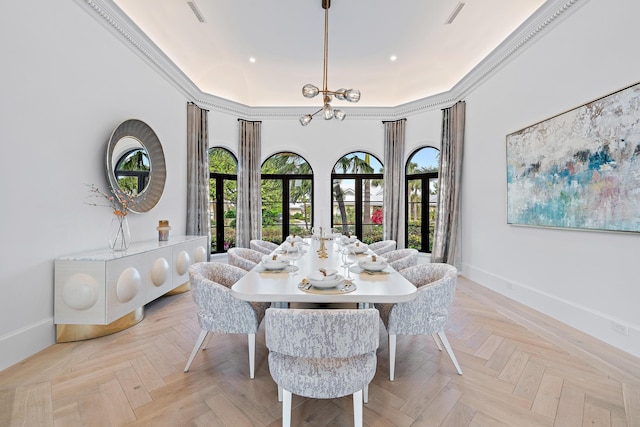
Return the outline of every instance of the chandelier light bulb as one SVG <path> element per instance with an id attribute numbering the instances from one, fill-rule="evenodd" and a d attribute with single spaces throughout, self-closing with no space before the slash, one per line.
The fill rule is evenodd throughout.
<path id="1" fill-rule="evenodd" d="M 336 91 L 335 95 L 336 99 L 341 100 L 345 100 L 345 95 L 346 89 L 342 88 L 337 91 Z"/>
<path id="2" fill-rule="evenodd" d="M 325 104 L 322 110 L 323 116 L 325 120 L 329 120 L 333 118 L 334 116 L 334 112 L 331 106 L 327 103 L 328 104 Z"/>
<path id="3" fill-rule="evenodd" d="M 359 90 L 355 89 L 350 89 L 346 91 L 344 96 L 347 101 L 355 103 L 359 101 L 361 96 L 361 94 Z"/>
<path id="4" fill-rule="evenodd" d="M 309 114 L 305 115 L 304 115 L 299 119 L 302 126 L 306 126 L 311 122 L 312 118 L 313 117 Z"/>
<path id="5" fill-rule="evenodd" d="M 334 115 L 335 116 L 333 117 L 339 121 L 343 121 L 346 116 L 346 115 L 343 110 L 338 109 L 334 109 L 336 110 L 333 110 Z"/>
<path id="6" fill-rule="evenodd" d="M 310 84 L 307 84 L 303 86 L 302 91 L 303 96 L 307 98 L 312 98 L 318 95 L 319 91 L 319 88 L 314 85 Z"/>

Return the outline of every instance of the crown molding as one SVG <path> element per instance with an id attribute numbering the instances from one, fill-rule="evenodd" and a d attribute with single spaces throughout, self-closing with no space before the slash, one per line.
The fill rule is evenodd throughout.
<path id="1" fill-rule="evenodd" d="M 472 91 L 482 82 L 522 51 L 552 26 L 577 9 L 574 5 L 586 3 L 590 0 L 549 0 L 541 7 L 483 60 L 458 82 L 451 90 L 393 107 L 343 107 L 349 119 L 362 120 L 380 119 L 387 120 L 411 116 L 422 112 L 449 107 Z M 236 116 L 250 120 L 280 119 L 285 120 L 296 119 L 308 112 L 309 107 L 252 107 L 203 92 L 158 48 L 112 0 L 74 0 L 160 74 L 187 98 L 203 108 Z"/>
<path id="2" fill-rule="evenodd" d="M 451 91 L 453 98 L 460 99 L 472 91 L 482 82 L 528 47 L 553 25 L 558 24 L 561 18 L 565 18 L 570 15 L 569 11 L 573 6 L 586 4 L 590 0 L 553 0 L 545 3 L 528 19 L 522 24 L 506 39 L 454 86 Z M 575 12 L 579 7 L 574 7 L 571 12 Z"/>

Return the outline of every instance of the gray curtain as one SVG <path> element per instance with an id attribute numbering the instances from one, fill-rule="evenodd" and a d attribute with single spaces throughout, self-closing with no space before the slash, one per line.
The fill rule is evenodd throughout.
<path id="1" fill-rule="evenodd" d="M 384 150 L 384 171 L 383 175 L 384 181 L 383 222 L 383 232 L 385 240 L 395 240 L 399 249 L 405 247 L 405 235 L 404 228 L 405 216 L 404 212 L 405 208 L 404 201 L 405 177 L 404 159 L 405 139 L 405 131 L 406 119 L 403 119 L 395 121 L 383 122 L 385 131 Z"/>
<path id="2" fill-rule="evenodd" d="M 439 187 L 433 248 L 431 258 L 432 262 L 441 262 L 453 265 L 459 269 L 461 268 L 460 228 L 460 201 L 465 123 L 465 104 L 462 100 L 451 107 L 443 110 L 443 119 L 438 183 Z"/>
<path id="3" fill-rule="evenodd" d="M 239 119 L 238 180 L 236 228 L 237 238 L 236 247 L 249 248 L 251 239 L 261 239 L 261 122 L 255 122 Z"/>
<path id="4" fill-rule="evenodd" d="M 208 236 L 208 247 L 210 247 L 211 235 L 209 212 L 209 179 L 208 146 L 208 110 L 203 109 L 190 102 L 187 106 L 187 210 L 186 235 Z"/>

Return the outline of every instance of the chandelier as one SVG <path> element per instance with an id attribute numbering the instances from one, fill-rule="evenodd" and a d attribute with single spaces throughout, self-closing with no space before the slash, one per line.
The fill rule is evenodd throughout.
<path id="1" fill-rule="evenodd" d="M 322 7 L 325 11 L 324 40 L 324 62 L 322 90 L 314 85 L 310 84 L 303 85 L 302 93 L 305 98 L 312 98 L 322 92 L 323 98 L 323 107 L 312 114 L 306 114 L 300 118 L 300 123 L 304 126 L 308 125 L 316 114 L 322 112 L 323 119 L 328 120 L 334 118 L 340 121 L 344 120 L 345 116 L 344 111 L 337 109 L 333 109 L 330 104 L 334 95 L 337 100 L 344 100 L 355 103 L 359 101 L 361 95 L 359 90 L 355 89 L 339 89 L 335 91 L 328 90 L 327 86 L 328 76 L 328 14 L 331 0 L 321 0 Z"/>

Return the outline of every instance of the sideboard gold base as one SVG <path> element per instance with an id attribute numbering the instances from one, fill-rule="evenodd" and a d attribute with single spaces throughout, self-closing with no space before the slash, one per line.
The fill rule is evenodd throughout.
<path id="1" fill-rule="evenodd" d="M 165 296 L 169 296 L 179 294 L 186 292 L 190 290 L 190 282 L 188 281 L 166 293 Z"/>
<path id="2" fill-rule="evenodd" d="M 144 317 L 144 306 L 143 306 L 127 314 L 111 323 L 106 325 L 92 325 L 70 324 L 56 324 L 56 342 L 60 343 L 84 340 L 105 336 L 124 330 L 140 322 Z"/>

